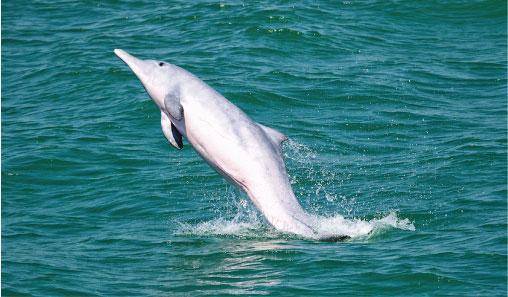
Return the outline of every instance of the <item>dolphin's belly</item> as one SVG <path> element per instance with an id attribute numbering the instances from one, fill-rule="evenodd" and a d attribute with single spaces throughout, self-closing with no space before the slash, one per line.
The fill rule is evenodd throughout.
<path id="1" fill-rule="evenodd" d="M 260 133 L 259 128 L 247 122 L 242 123 L 243 127 L 233 127 L 234 123 L 218 123 L 209 118 L 202 119 L 194 118 L 186 118 L 186 129 L 187 139 L 201 157 L 221 174 L 231 182 L 245 190 L 249 183 L 259 176 L 258 172 L 261 167 L 265 167 L 269 171 L 273 173 L 277 167 L 270 156 L 269 147 L 263 143 L 262 135 Z M 269 169 L 273 166 L 273 170 Z"/>
<path id="2" fill-rule="evenodd" d="M 184 106 L 185 113 L 189 115 L 185 117 L 185 130 L 187 139 L 194 148 L 209 164 L 230 181 L 242 188 L 263 178 L 280 179 L 281 170 L 285 170 L 280 158 L 267 137 L 258 125 L 249 118 L 235 106 L 227 101 L 219 104 L 205 106 L 195 103 L 191 105 Z"/>

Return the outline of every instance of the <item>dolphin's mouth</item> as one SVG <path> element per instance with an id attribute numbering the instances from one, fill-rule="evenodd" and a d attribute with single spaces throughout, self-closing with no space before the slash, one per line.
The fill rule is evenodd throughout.
<path id="1" fill-rule="evenodd" d="M 114 53 L 121 59 L 126 63 L 129 58 L 133 58 L 134 57 L 125 51 L 121 49 L 114 49 Z"/>
<path id="2" fill-rule="evenodd" d="M 145 72 L 146 72 L 146 62 L 131 55 L 125 51 L 121 49 L 115 49 L 114 52 L 122 61 L 128 65 L 130 69 L 134 72 L 139 79 L 143 82 L 142 77 Z"/>

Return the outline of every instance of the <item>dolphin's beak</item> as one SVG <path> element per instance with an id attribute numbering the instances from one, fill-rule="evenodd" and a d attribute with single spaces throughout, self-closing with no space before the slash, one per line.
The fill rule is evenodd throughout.
<path id="1" fill-rule="evenodd" d="M 143 78 L 144 78 L 146 70 L 147 62 L 146 62 L 135 57 L 131 55 L 125 51 L 121 49 L 115 49 L 114 52 L 118 57 L 126 63 L 141 81 L 144 82 Z"/>

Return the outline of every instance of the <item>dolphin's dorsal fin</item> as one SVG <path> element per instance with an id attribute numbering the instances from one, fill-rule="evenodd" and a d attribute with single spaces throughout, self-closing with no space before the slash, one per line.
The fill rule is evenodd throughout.
<path id="1" fill-rule="evenodd" d="M 178 131 L 169 118 L 162 110 L 161 112 L 161 124 L 162 130 L 165 136 L 172 146 L 173 146 L 178 149 L 182 149 L 183 147 L 182 136 L 180 132 Z"/>
<path id="2" fill-rule="evenodd" d="M 174 118 L 175 120 L 179 121 L 182 119 L 183 115 L 183 108 L 180 103 L 180 99 L 178 94 L 175 94 L 171 93 L 167 95 L 166 95 L 164 99 L 164 103 L 166 111 L 170 114 L 170 116 Z"/>
<path id="3" fill-rule="evenodd" d="M 265 133 L 276 146 L 280 148 L 281 143 L 286 140 L 288 139 L 285 135 L 278 131 L 272 128 L 265 126 L 261 124 L 257 123 L 258 125 Z"/>

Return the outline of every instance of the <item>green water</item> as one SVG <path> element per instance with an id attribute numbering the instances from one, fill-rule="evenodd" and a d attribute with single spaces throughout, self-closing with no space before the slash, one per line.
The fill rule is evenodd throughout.
<path id="1" fill-rule="evenodd" d="M 401 296 L 506 296 L 507 268 L 507 10 L 505 1 L 372 1 L 252 3 L 210 1 L 191 4 L 187 2 L 47 1 L 2 1 L 2 295 L 11 296 L 179 296 L 214 295 Z M 244 195 L 235 190 L 201 160 L 187 142 L 180 152 L 169 146 L 160 129 L 160 113 L 130 70 L 113 53 L 113 48 L 122 48 L 140 57 L 165 60 L 192 71 L 259 122 L 277 129 L 291 138 L 283 149 L 294 190 L 305 209 L 321 218 L 322 227 L 360 235 L 345 243 L 323 243 L 281 234 L 271 228 Z M 360 236 L 364 227 L 375 228 L 371 235 Z"/>

